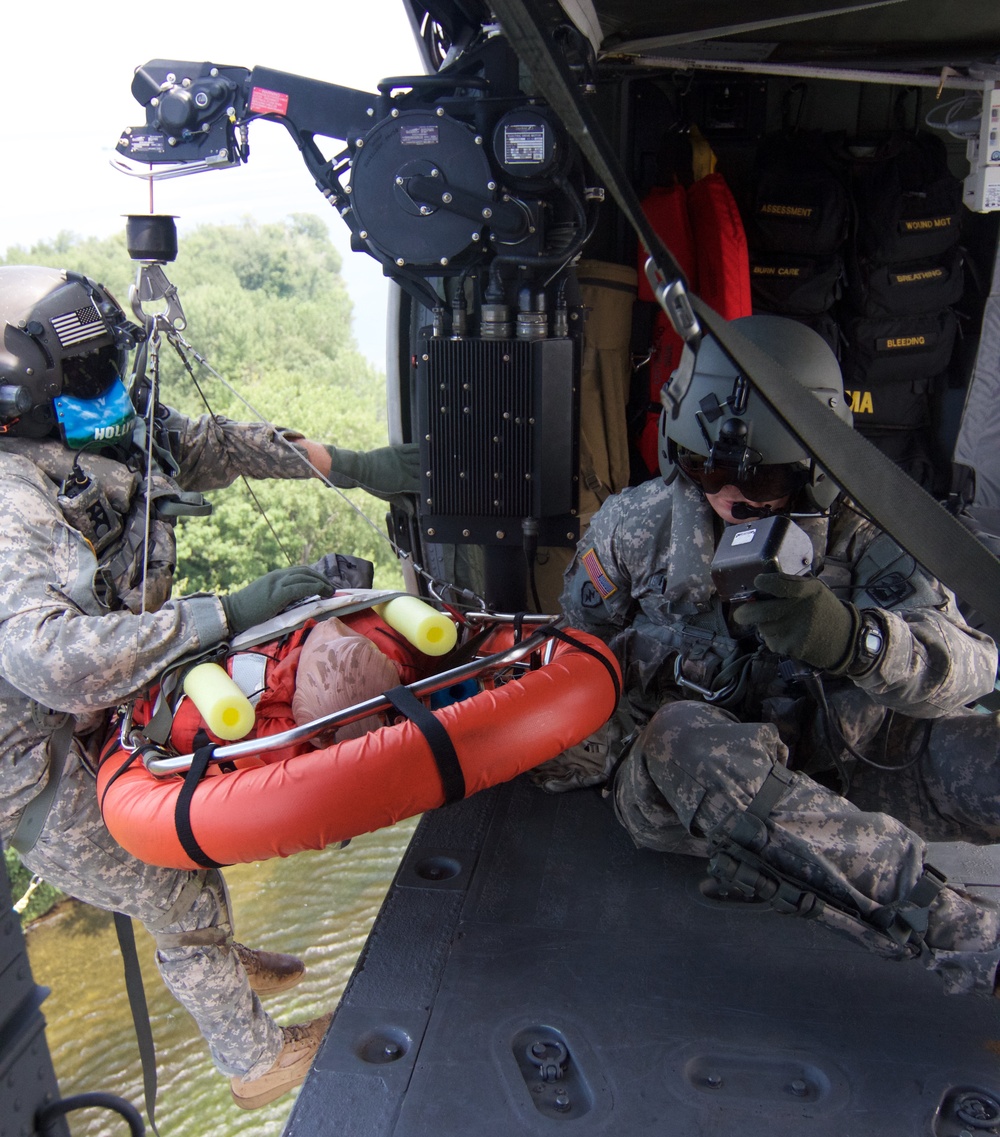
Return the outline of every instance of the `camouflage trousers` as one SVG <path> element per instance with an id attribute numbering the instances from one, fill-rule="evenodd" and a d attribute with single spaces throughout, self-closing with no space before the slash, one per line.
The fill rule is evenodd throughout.
<path id="1" fill-rule="evenodd" d="M 232 935 L 224 880 L 216 870 L 190 872 L 150 866 L 127 853 L 111 837 L 100 816 L 93 778 L 83 770 L 77 755 L 72 752 L 44 827 L 32 849 L 21 859 L 31 871 L 70 895 L 104 910 L 121 912 L 140 921 L 160 943 L 155 961 L 170 993 L 191 1013 L 209 1046 L 215 1065 L 226 1075 L 258 1077 L 274 1063 L 283 1044 L 282 1033 L 251 990 L 245 970 L 227 944 Z M 173 947 L 179 940 L 200 940 L 205 942 Z"/>
<path id="2" fill-rule="evenodd" d="M 778 773 L 758 800 L 772 798 L 758 831 L 749 860 L 775 881 L 792 882 L 827 899 L 819 920 L 889 958 L 902 959 L 920 955 L 925 965 L 942 976 L 947 992 L 993 993 L 1000 953 L 1000 909 L 952 887 L 924 888 L 925 839 L 911 827 L 933 817 L 954 837 L 981 843 L 1000 837 L 1000 726 L 994 716 L 972 714 L 934 721 L 920 764 L 869 781 L 863 808 L 804 774 L 787 771 L 788 751 L 772 723 L 742 723 L 725 710 L 685 700 L 662 706 L 644 729 L 618 771 L 614 789 L 616 814 L 639 847 L 705 856 L 732 847 L 733 836 L 743 853 L 746 813 L 776 766 Z M 886 935 L 888 924 L 898 927 L 897 915 L 917 925 L 921 934 L 914 938 Z"/>

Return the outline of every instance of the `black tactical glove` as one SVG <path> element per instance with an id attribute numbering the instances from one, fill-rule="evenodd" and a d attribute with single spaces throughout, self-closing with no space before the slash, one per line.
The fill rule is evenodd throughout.
<path id="1" fill-rule="evenodd" d="M 275 616 L 290 604 L 313 595 L 329 597 L 336 591 L 328 580 L 319 573 L 304 566 L 293 566 L 272 571 L 234 592 L 219 596 L 231 634 L 236 635 Z"/>
<path id="2" fill-rule="evenodd" d="M 764 573 L 754 577 L 755 588 L 765 597 L 741 605 L 733 614 L 733 621 L 744 628 L 757 628 L 769 650 L 836 674 L 845 672 L 855 656 L 860 617 L 854 605 L 839 600 L 823 582 L 812 576 L 794 576 L 783 573 Z"/>
<path id="3" fill-rule="evenodd" d="M 330 481 L 339 488 L 362 488 L 378 496 L 389 496 L 398 493 L 419 491 L 419 447 L 416 443 L 384 447 L 365 452 L 349 450 L 329 445 L 325 446 L 331 457 Z"/>

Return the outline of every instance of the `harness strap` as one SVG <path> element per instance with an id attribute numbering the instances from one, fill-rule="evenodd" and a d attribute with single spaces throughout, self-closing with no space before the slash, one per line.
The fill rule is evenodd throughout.
<path id="1" fill-rule="evenodd" d="M 168 933 L 164 932 L 156 933 L 154 937 L 158 950 L 168 950 L 189 947 L 221 947 L 226 946 L 231 942 L 231 938 L 225 929 L 218 927 L 208 927 L 177 933 Z"/>
<path id="2" fill-rule="evenodd" d="M 775 806 L 793 782 L 794 774 L 783 765 L 774 764 L 747 808 L 747 812 L 764 821 L 770 814 Z"/>
<path id="3" fill-rule="evenodd" d="M 794 774 L 785 767 L 774 764 L 748 806 L 731 823 L 727 836 L 740 847 L 756 852 L 767 844 L 768 839 L 766 819 L 793 782 Z"/>
<path id="4" fill-rule="evenodd" d="M 899 942 L 904 943 L 915 938 L 922 941 L 928 929 L 930 907 L 947 883 L 947 877 L 932 865 L 925 864 L 922 872 L 907 897 L 890 905 L 886 905 L 876 911 L 871 918 L 873 923 Z"/>
<path id="5" fill-rule="evenodd" d="M 452 741 L 445 728 L 432 712 L 404 686 L 398 686 L 383 693 L 397 711 L 415 724 L 424 736 L 431 750 L 442 784 L 446 804 L 465 799 L 466 789 L 464 774 Z"/>
<path id="6" fill-rule="evenodd" d="M 59 786 L 69 753 L 76 721 L 72 715 L 68 715 L 48 739 L 48 755 L 49 761 L 48 780 L 45 786 L 23 810 L 9 844 L 21 855 L 28 853 L 35 844 L 45 824 Z"/>
<path id="7" fill-rule="evenodd" d="M 142 734 L 148 741 L 163 746 L 169 739 L 173 725 L 175 709 L 177 702 L 176 694 L 187 671 L 201 662 L 222 662 L 228 651 L 228 644 L 223 642 L 184 660 L 181 665 L 175 665 L 162 676 L 149 721 L 142 728 Z"/>
<path id="8" fill-rule="evenodd" d="M 168 740 L 173 722 L 173 695 L 179 685 L 181 677 L 180 669 L 176 669 L 169 672 L 162 678 L 151 717 L 142 729 L 145 737 L 151 742 L 162 746 Z"/>
<path id="9" fill-rule="evenodd" d="M 521 611 L 514 614 L 513 626 L 513 641 L 515 645 L 522 643 L 524 629 L 524 621 L 526 613 Z"/>
<path id="10" fill-rule="evenodd" d="M 184 784 L 179 794 L 175 807 L 175 825 L 179 841 L 190 859 L 204 868 L 220 868 L 225 866 L 208 857 L 195 838 L 191 824 L 190 809 L 194 793 L 207 768 L 216 747 L 214 743 L 198 748 L 194 753 L 190 767 L 185 775 Z"/>
<path id="11" fill-rule="evenodd" d="M 708 870 L 710 875 L 724 884 L 730 885 L 745 897 L 764 900 L 778 913 L 812 919 L 822 916 L 828 904 L 818 893 L 785 876 L 731 839 L 727 838 L 719 842 L 717 850 L 709 861 Z"/>

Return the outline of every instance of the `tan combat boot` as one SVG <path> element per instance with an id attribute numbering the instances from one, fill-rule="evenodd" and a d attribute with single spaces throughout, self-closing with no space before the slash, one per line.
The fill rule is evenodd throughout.
<path id="1" fill-rule="evenodd" d="M 305 973 L 305 966 L 302 961 L 293 956 L 286 954 L 250 949 L 241 944 L 234 942 L 231 947 L 238 957 L 247 973 L 251 988 L 258 995 L 274 994 L 291 988 L 301 981 Z"/>
<path id="2" fill-rule="evenodd" d="M 231 1080 L 231 1090 L 233 1098 L 237 1105 L 246 1110 L 263 1107 L 302 1083 L 308 1072 L 332 1019 L 332 1011 L 310 1022 L 283 1027 L 284 1045 L 272 1067 L 262 1075 L 252 1080 L 235 1077 Z"/>

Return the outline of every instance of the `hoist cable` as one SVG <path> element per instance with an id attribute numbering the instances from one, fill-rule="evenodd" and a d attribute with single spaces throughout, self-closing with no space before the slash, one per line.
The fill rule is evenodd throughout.
<path id="1" fill-rule="evenodd" d="M 152 501 L 153 499 L 151 481 L 153 466 L 153 436 L 154 417 L 159 377 L 159 349 L 160 343 L 158 323 L 155 319 L 152 324 L 150 343 L 151 350 L 147 358 L 151 365 L 152 378 L 145 411 L 146 435 L 144 525 L 142 568 L 142 593 L 140 613 L 145 615 L 146 609 L 151 527 Z"/>

